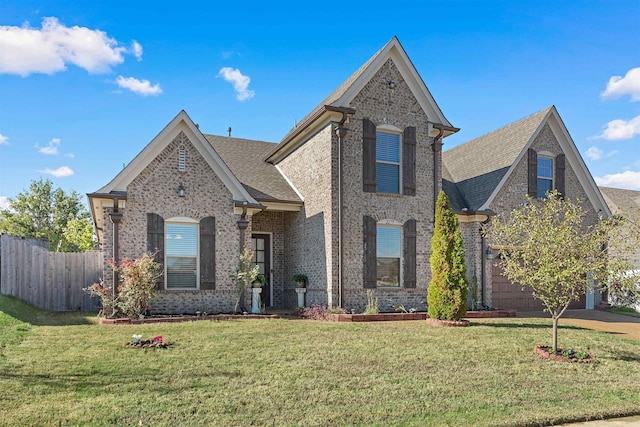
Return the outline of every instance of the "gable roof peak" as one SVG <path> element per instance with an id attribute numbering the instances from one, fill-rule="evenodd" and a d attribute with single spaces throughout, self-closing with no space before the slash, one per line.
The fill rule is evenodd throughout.
<path id="1" fill-rule="evenodd" d="M 442 125 L 445 130 L 444 137 L 458 131 L 446 118 L 403 48 L 398 38 L 394 36 L 306 116 L 292 129 L 285 136 L 278 145 L 265 159 L 275 164 L 304 142 L 307 135 L 311 135 L 317 128 L 331 120 L 339 121 L 342 113 L 353 114 L 347 110 L 353 111 L 351 103 L 364 87 L 388 60 L 392 60 L 431 123 Z"/>

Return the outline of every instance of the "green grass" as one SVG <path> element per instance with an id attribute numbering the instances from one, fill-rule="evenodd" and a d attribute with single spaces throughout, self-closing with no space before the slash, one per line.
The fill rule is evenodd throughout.
<path id="1" fill-rule="evenodd" d="M 323 426 L 340 425 L 393 426 L 465 425 L 480 426 L 530 426 L 601 417 L 637 413 L 640 399 L 640 343 L 593 331 L 560 325 L 560 345 L 590 349 L 598 360 L 591 364 L 571 364 L 546 360 L 533 353 L 534 344 L 550 342 L 550 321 L 543 319 L 491 319 L 473 322 L 469 328 L 434 328 L 423 322 L 338 323 L 282 320 L 242 320 L 114 326 L 97 325 L 96 318 L 75 313 L 64 314 L 44 313 L 11 298 L 0 297 L 0 425 L 244 426 Z M 166 350 L 139 349 L 122 347 L 137 332 L 147 339 L 159 334 L 176 342 Z"/>
<path id="2" fill-rule="evenodd" d="M 640 313 L 635 310 L 635 309 L 631 307 L 621 306 L 611 306 L 609 309 L 610 311 L 615 313 L 620 314 L 626 315 L 634 317 L 640 317 Z"/>

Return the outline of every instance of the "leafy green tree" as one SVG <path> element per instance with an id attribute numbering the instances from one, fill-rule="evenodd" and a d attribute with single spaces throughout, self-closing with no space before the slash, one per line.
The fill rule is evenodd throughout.
<path id="1" fill-rule="evenodd" d="M 437 198 L 434 233 L 432 239 L 432 251 L 430 259 L 432 277 L 429 285 L 427 299 L 429 317 L 440 320 L 459 321 L 466 313 L 468 288 L 469 286 L 466 276 L 466 270 L 462 235 L 460 231 L 457 217 L 451 209 L 448 198 L 442 190 Z"/>
<path id="2" fill-rule="evenodd" d="M 558 321 L 570 304 L 595 287 L 604 288 L 615 285 L 618 289 L 635 291 L 638 275 L 632 271 L 632 265 L 628 250 L 618 246 L 615 254 L 607 250 L 609 242 L 617 242 L 623 229 L 620 225 L 620 219 L 602 219 L 595 224 L 588 224 L 582 202 L 562 198 L 557 192 L 550 192 L 545 199 L 529 199 L 520 207 L 507 215 L 500 215 L 485 229 L 485 234 L 501 253 L 500 262 L 504 273 L 513 283 L 531 287 L 533 297 L 540 300 L 553 319 L 553 350 L 557 351 L 557 341 Z"/>
<path id="3" fill-rule="evenodd" d="M 22 237 L 31 237 L 49 240 L 49 248 L 56 251 L 82 251 L 94 246 L 93 233 L 89 214 L 82 202 L 80 194 L 74 191 L 67 193 L 60 188 L 54 189 L 53 184 L 50 180 L 40 180 L 30 182 L 29 191 L 23 191 L 14 198 L 9 198 L 9 209 L 0 210 L 0 232 Z M 87 237 L 88 230 L 91 230 L 91 241 Z"/>

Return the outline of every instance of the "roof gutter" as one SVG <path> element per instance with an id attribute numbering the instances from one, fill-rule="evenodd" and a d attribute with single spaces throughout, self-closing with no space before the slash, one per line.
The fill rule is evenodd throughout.
<path id="1" fill-rule="evenodd" d="M 270 163 L 274 163 L 277 152 L 278 153 L 289 147 L 293 141 L 297 139 L 300 135 L 309 129 L 311 125 L 328 112 L 334 112 L 350 114 L 355 114 L 355 109 L 347 107 L 337 107 L 329 105 L 324 105 L 323 107 L 313 112 L 295 127 L 287 133 L 280 143 L 272 150 L 268 154 L 263 160 Z"/>

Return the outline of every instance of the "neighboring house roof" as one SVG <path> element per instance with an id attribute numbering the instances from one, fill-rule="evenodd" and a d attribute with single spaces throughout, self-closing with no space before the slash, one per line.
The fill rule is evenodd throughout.
<path id="1" fill-rule="evenodd" d="M 600 186 L 599 188 L 607 204 L 612 212 L 617 213 L 629 213 L 640 212 L 640 191 L 607 187 Z"/>
<path id="2" fill-rule="evenodd" d="M 300 198 L 273 164 L 268 163 L 263 160 L 276 144 L 268 142 L 204 134 L 205 137 L 239 180 L 250 195 L 262 203 L 267 201 L 301 203 Z"/>
<path id="3" fill-rule="evenodd" d="M 442 126 L 444 130 L 443 138 L 458 131 L 446 118 L 412 63 L 396 36 L 387 43 L 345 81 L 306 116 L 300 121 L 298 125 L 289 131 L 281 141 L 265 159 L 275 164 L 305 141 L 308 135 L 312 135 L 314 130 L 324 126 L 331 121 L 339 121 L 346 113 L 353 114 L 351 103 L 358 94 L 375 74 L 389 59 L 393 60 L 400 73 L 432 124 Z"/>
<path id="4" fill-rule="evenodd" d="M 585 191 L 588 198 L 594 207 L 609 215 L 610 211 L 577 149 L 555 106 L 551 106 L 538 112 L 472 140 L 443 152 L 443 188 L 450 198 L 458 203 L 454 209 L 460 210 L 464 208 L 478 211 L 487 210 L 498 193 L 545 125 L 549 125 L 569 164 L 572 168 Z"/>

